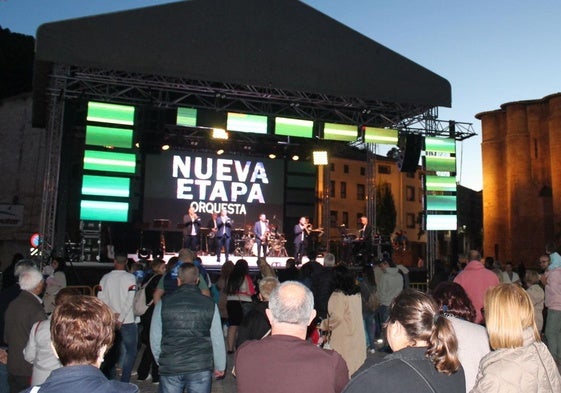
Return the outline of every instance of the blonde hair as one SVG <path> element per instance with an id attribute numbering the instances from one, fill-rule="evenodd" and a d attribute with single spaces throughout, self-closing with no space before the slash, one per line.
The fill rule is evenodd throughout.
<path id="1" fill-rule="evenodd" d="M 525 276 L 525 282 L 526 280 L 527 284 L 532 285 L 539 283 L 540 279 L 540 277 L 538 273 L 536 271 L 532 270 L 527 270 Z"/>
<path id="2" fill-rule="evenodd" d="M 485 310 L 486 326 L 488 332 L 490 345 L 493 349 L 506 348 L 514 348 L 523 346 L 523 339 L 524 330 L 529 328 L 533 329 L 534 337 L 536 341 L 540 341 L 540 336 L 534 318 L 534 308 L 531 300 L 526 291 L 516 284 L 505 283 L 496 286 L 487 290 L 484 303 Z"/>

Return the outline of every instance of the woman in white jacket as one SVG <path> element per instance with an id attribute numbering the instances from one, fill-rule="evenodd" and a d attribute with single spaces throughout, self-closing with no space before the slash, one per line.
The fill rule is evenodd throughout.
<path id="1" fill-rule="evenodd" d="M 488 290 L 485 297 L 484 305 L 486 324 L 489 336 L 490 345 L 494 350 L 485 356 L 480 363 L 476 384 L 472 391 L 476 393 L 484 392 L 519 393 L 533 392 L 544 393 L 561 393 L 561 377 L 554 361 L 546 346 L 542 343 L 535 323 L 533 305 L 527 293 L 518 284 L 501 284 Z"/>

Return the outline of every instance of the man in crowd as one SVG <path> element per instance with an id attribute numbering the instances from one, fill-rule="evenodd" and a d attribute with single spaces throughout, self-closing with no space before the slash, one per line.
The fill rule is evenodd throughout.
<path id="1" fill-rule="evenodd" d="M 211 298 L 202 295 L 197 285 L 199 278 L 199 269 L 191 263 L 183 263 L 178 269 L 178 280 L 179 288 L 171 294 L 166 296 L 155 307 L 152 319 L 150 335 L 150 341 L 153 354 L 159 365 L 160 379 L 160 389 L 162 393 L 187 391 L 191 393 L 210 393 L 211 389 L 213 372 L 216 378 L 223 378 L 226 365 L 225 345 L 219 312 Z"/>
<path id="2" fill-rule="evenodd" d="M 545 335 L 547 339 L 547 346 L 557 365 L 561 367 L 561 267 L 555 267 L 550 270 L 551 264 L 550 255 L 545 254 L 540 257 L 540 265 L 544 268 L 545 272 L 541 277 L 542 282 L 545 286 L 545 305 L 547 308 L 547 317 L 545 327 Z"/>
<path id="3" fill-rule="evenodd" d="M 136 289 L 136 279 L 134 275 L 126 271 L 127 256 L 122 255 L 117 255 L 114 261 L 114 270 L 104 275 L 100 282 L 100 290 L 97 297 L 110 307 L 115 314 L 116 318 L 117 330 L 115 340 L 112 346 L 106 356 L 102 369 L 105 375 L 112 380 L 115 376 L 115 368 L 120 356 L 121 342 L 124 350 L 121 381 L 129 383 L 137 352 L 137 340 L 138 332 L 133 309 L 133 300 Z"/>
<path id="4" fill-rule="evenodd" d="M 462 271 L 455 277 L 454 281 L 463 287 L 472 303 L 476 311 L 476 318 L 474 322 L 479 324 L 484 321 L 482 310 L 484 302 L 484 297 L 488 288 L 499 284 L 498 276 L 493 272 L 485 268 L 485 267 L 481 261 L 481 254 L 475 250 L 471 250 L 469 253 L 469 259 L 470 261 Z"/>
<path id="5" fill-rule="evenodd" d="M 30 384 L 32 373 L 32 365 L 24 359 L 23 351 L 28 341 L 31 329 L 34 323 L 46 319 L 46 317 L 40 296 L 44 288 L 44 282 L 42 274 L 36 268 L 29 268 L 20 272 L 18 281 L 21 292 L 9 305 L 5 314 L 5 321 L 4 340 L 8 347 L 8 359 L 7 363 L 8 375 L 8 383 L 10 387 L 10 392 L 15 393 L 27 388 Z"/>
<path id="6" fill-rule="evenodd" d="M 271 335 L 261 340 L 248 341 L 237 350 L 235 364 L 236 379 L 238 391 L 246 393 L 258 392 L 279 393 L 298 391 L 313 393 L 341 392 L 348 381 L 348 371 L 345 361 L 337 352 L 320 348 L 306 340 L 307 328 L 316 315 L 313 305 L 314 300 L 311 291 L 303 284 L 293 281 L 286 281 L 275 288 L 272 292 L 266 312 L 271 325 Z"/>

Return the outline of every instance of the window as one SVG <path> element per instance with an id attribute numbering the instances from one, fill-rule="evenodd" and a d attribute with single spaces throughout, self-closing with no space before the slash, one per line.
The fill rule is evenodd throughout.
<path id="1" fill-rule="evenodd" d="M 330 187 L 329 194 L 331 198 L 334 198 L 335 196 L 335 186 L 336 182 L 332 180 L 331 182 L 330 180 Z"/>
<path id="2" fill-rule="evenodd" d="M 406 200 L 409 201 L 415 201 L 415 187 L 411 186 L 406 186 Z"/>
<path id="3" fill-rule="evenodd" d="M 387 165 L 379 165 L 378 168 L 378 173 L 383 174 L 391 174 L 391 167 Z"/>
<path id="4" fill-rule="evenodd" d="M 341 199 L 346 199 L 346 182 L 341 182 L 341 184 L 340 195 Z"/>
<path id="5" fill-rule="evenodd" d="M 406 224 L 407 228 L 415 228 L 415 214 L 411 213 L 407 213 L 406 216 Z"/>
<path id="6" fill-rule="evenodd" d="M 330 171 L 333 172 L 335 171 L 335 165 L 332 161 L 332 163 L 330 163 Z"/>
<path id="7" fill-rule="evenodd" d="M 346 163 L 343 167 L 343 172 L 346 174 L 350 173 L 349 172 L 349 167 Z"/>
<path id="8" fill-rule="evenodd" d="M 342 212 L 342 224 L 346 226 L 348 229 L 348 222 L 349 216 L 348 212 Z"/>
<path id="9" fill-rule="evenodd" d="M 336 211 L 330 211 L 330 227 L 334 228 L 338 226 L 337 221 L 338 223 L 338 212 Z"/>
<path id="10" fill-rule="evenodd" d="M 364 167 L 360 167 L 360 174 L 361 176 L 365 176 L 366 174 L 366 168 Z"/>
<path id="11" fill-rule="evenodd" d="M 415 172 L 407 172 L 406 175 L 407 178 L 415 178 Z"/>
<path id="12" fill-rule="evenodd" d="M 357 184 L 357 200 L 364 200 L 366 199 L 365 190 L 365 185 L 363 184 Z"/>

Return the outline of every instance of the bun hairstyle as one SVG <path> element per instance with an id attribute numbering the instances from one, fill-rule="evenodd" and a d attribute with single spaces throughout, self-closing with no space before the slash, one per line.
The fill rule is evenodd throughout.
<path id="1" fill-rule="evenodd" d="M 459 370 L 461 364 L 457 355 L 458 345 L 454 330 L 450 321 L 443 316 L 434 300 L 428 295 L 412 289 L 405 289 L 392 302 L 388 323 L 398 322 L 403 326 L 414 347 L 417 341 L 424 341 L 428 343 L 426 355 L 433 363 L 438 372 L 446 374 L 452 374 Z"/>

